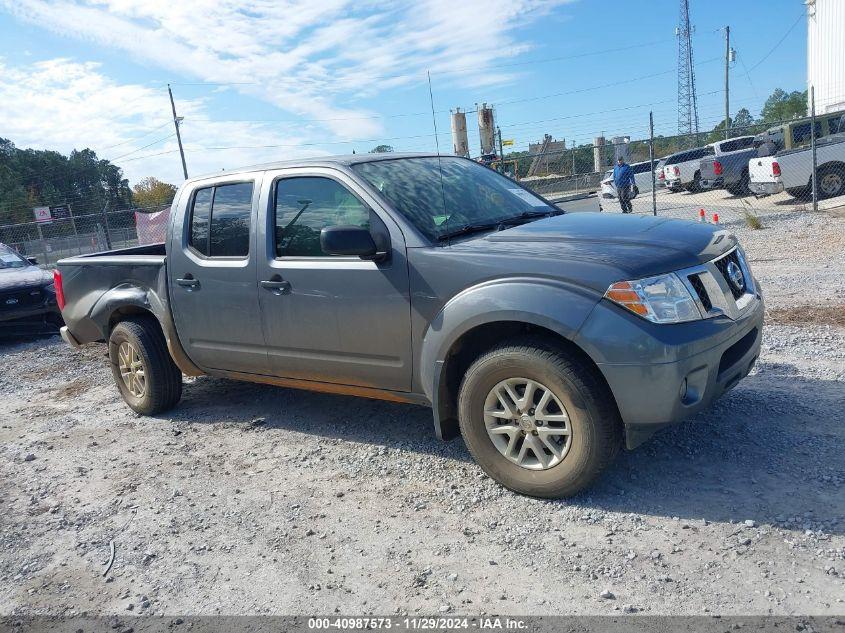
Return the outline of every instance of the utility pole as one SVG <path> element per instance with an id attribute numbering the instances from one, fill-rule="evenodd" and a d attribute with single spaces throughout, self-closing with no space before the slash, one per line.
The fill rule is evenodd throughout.
<path id="1" fill-rule="evenodd" d="M 186 165 L 185 157 L 180 134 L 180 123 L 183 119 L 177 116 L 175 108 L 175 105 L 170 84 L 168 84 L 168 91 L 172 110 L 173 118 L 181 160 L 185 180 L 188 180 L 188 173 Z"/>
<path id="2" fill-rule="evenodd" d="M 725 139 L 729 138 L 730 119 L 729 102 L 729 64 L 731 56 L 730 39 L 730 26 L 725 26 L 725 76 L 724 80 L 725 84 Z"/>
<path id="3" fill-rule="evenodd" d="M 810 92 L 811 118 L 811 143 L 812 165 L 812 199 L 813 211 L 818 213 L 818 194 L 817 171 L 817 155 L 816 132 L 816 115 L 814 91 L 814 85 L 810 85 Z"/>

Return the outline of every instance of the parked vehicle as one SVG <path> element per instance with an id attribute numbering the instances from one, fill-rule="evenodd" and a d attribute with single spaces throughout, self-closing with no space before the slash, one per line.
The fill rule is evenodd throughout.
<path id="1" fill-rule="evenodd" d="M 655 182 L 658 189 L 666 187 L 666 179 L 664 169 L 668 158 L 661 158 L 657 163 L 655 169 Z"/>
<path id="2" fill-rule="evenodd" d="M 702 178 L 700 170 L 701 161 L 710 157 L 721 156 L 752 147 L 754 142 L 754 136 L 744 136 L 715 142 L 700 148 L 679 152 L 668 157 L 664 169 L 665 180 L 667 188 L 671 191 L 677 192 L 683 190 L 694 192 L 700 191 L 702 187 L 701 182 Z"/>
<path id="3" fill-rule="evenodd" d="M 805 117 L 774 126 L 759 134 L 757 138 L 759 142 L 770 142 L 773 148 L 772 153 L 807 147 L 811 141 L 811 126 L 812 122 L 810 117 Z M 845 111 L 838 111 L 818 115 L 815 124 L 815 135 L 817 139 L 845 131 Z"/>
<path id="4" fill-rule="evenodd" d="M 185 181 L 174 198 L 166 243 L 65 259 L 58 262 L 57 291 L 67 324 L 61 335 L 72 345 L 107 340 L 113 377 L 126 404 L 141 414 L 156 414 L 177 405 L 182 392 L 182 372 L 429 405 L 433 408 L 435 433 L 444 440 L 462 435 L 473 457 L 492 478 L 515 491 L 544 498 L 570 495 L 584 489 L 611 461 L 623 442 L 633 449 L 660 428 L 700 411 L 748 374 L 759 353 L 763 320 L 763 301 L 736 237 L 716 226 L 662 218 L 563 212 L 515 182 L 466 158 L 391 154 L 309 159 L 261 166 Z"/>
<path id="5" fill-rule="evenodd" d="M 0 336 L 7 336 L 51 332 L 57 332 L 62 323 L 56 300 L 52 273 L 43 270 L 37 266 L 37 259 L 23 257 L 4 244 L 0 244 Z"/>
<path id="6" fill-rule="evenodd" d="M 631 164 L 635 179 L 635 186 L 634 197 L 642 192 L 650 192 L 652 188 L 651 167 L 650 161 L 644 161 Z M 601 197 L 607 199 L 613 199 L 617 197 L 616 189 L 613 180 L 613 170 L 609 170 L 605 173 L 601 183 Z"/>
<path id="7" fill-rule="evenodd" d="M 750 159 L 748 165 L 750 176 L 750 190 L 757 195 L 771 195 L 785 190 L 792 196 L 798 198 L 806 198 L 812 195 L 813 160 L 811 147 L 789 151 L 781 152 L 776 155 Z M 819 198 L 827 198 L 845 195 L 845 133 L 828 136 L 816 142 L 817 188 Z"/>
<path id="8" fill-rule="evenodd" d="M 705 147 L 679 152 L 668 157 L 664 166 L 664 172 L 666 188 L 672 192 L 679 192 L 684 190 L 693 191 L 698 191 L 700 187 L 700 178 L 699 165 L 701 160 L 706 157 L 716 155 L 712 146 Z"/>
<path id="9" fill-rule="evenodd" d="M 709 157 L 701 160 L 699 165 L 700 179 L 700 186 L 702 190 L 724 188 L 737 197 L 751 194 L 749 187 L 750 180 L 748 166 L 749 160 L 758 156 L 758 150 L 756 146 L 747 149 L 715 157 Z"/>

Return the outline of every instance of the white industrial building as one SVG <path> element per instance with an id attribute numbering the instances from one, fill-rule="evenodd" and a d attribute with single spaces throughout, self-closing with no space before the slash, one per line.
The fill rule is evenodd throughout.
<path id="1" fill-rule="evenodd" d="M 807 65 L 808 99 L 810 86 L 814 86 L 816 109 L 819 114 L 845 109 L 845 0 L 806 0 L 808 30 L 807 35 Z"/>

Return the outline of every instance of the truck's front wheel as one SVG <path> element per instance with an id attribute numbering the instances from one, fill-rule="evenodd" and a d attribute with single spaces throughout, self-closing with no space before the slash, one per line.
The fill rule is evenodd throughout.
<path id="1" fill-rule="evenodd" d="M 502 345 L 481 356 L 469 368 L 462 383 L 459 395 L 459 417 L 462 434 L 471 454 L 489 476 L 514 491 L 533 496 L 550 498 L 571 496 L 585 489 L 611 462 L 621 445 L 621 422 L 611 395 L 594 368 L 580 358 L 538 341 L 529 340 Z"/>
<path id="2" fill-rule="evenodd" d="M 182 374 L 170 357 L 163 334 L 154 319 L 150 317 L 136 317 L 119 323 L 113 328 L 109 341 L 109 357 L 114 380 L 124 400 L 132 410 L 140 414 L 153 415 L 171 408 L 180 400 L 182 391 Z"/>

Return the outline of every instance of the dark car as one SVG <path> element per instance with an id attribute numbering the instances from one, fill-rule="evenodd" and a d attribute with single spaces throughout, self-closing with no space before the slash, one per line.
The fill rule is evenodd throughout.
<path id="1" fill-rule="evenodd" d="M 32 334 L 56 332 L 63 323 L 56 299 L 52 273 L 41 269 L 36 264 L 36 260 L 23 257 L 4 244 L 0 244 L 0 336 L 15 336 L 23 334 Z"/>

